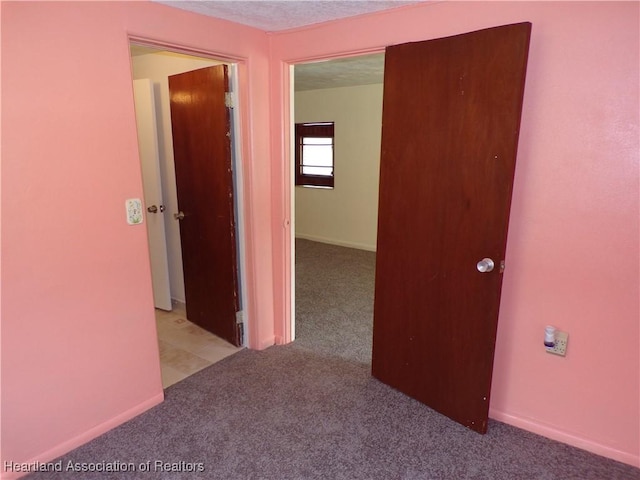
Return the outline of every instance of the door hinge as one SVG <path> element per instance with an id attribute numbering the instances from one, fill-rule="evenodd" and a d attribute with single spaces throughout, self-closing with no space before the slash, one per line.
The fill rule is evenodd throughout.
<path id="1" fill-rule="evenodd" d="M 238 337 L 240 346 L 243 346 L 244 344 L 244 323 L 238 323 L 237 325 L 238 333 Z"/>
<path id="2" fill-rule="evenodd" d="M 236 321 L 238 338 L 240 342 L 240 345 L 244 345 L 244 311 L 240 311 L 236 312 Z"/>
<path id="3" fill-rule="evenodd" d="M 234 92 L 225 92 L 225 107 L 230 108 L 235 108 L 236 104 L 235 100 L 235 96 Z"/>

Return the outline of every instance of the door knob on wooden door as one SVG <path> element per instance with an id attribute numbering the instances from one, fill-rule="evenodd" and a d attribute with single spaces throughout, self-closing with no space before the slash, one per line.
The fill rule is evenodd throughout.
<path id="1" fill-rule="evenodd" d="M 185 218 L 185 214 L 181 211 L 178 211 L 180 212 L 174 214 L 174 218 L 177 220 L 183 220 Z"/>
<path id="2" fill-rule="evenodd" d="M 491 272 L 494 268 L 495 265 L 493 260 L 490 258 L 483 258 L 482 260 L 477 263 L 477 270 L 482 273 L 486 273 Z"/>

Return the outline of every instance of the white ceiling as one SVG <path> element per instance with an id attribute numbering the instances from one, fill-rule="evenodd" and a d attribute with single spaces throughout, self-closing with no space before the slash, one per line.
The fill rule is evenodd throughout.
<path id="1" fill-rule="evenodd" d="M 426 0 L 275 0 L 199 0 L 195 1 L 185 0 L 151 0 L 158 3 L 204 15 L 215 17 L 254 27 L 269 32 L 285 30 L 394 8 L 423 2 Z"/>
<path id="2" fill-rule="evenodd" d="M 295 91 L 311 90 L 383 83 L 384 69 L 384 53 L 381 53 L 335 60 L 295 65 L 294 70 L 294 85 Z"/>

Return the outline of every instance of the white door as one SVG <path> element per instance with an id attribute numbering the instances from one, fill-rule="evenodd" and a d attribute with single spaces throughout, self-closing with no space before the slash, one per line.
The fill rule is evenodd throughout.
<path id="1" fill-rule="evenodd" d="M 172 311 L 165 230 L 165 208 L 162 194 L 156 116 L 153 85 L 150 79 L 134 80 L 134 93 L 139 149 L 142 171 L 146 220 L 149 245 L 153 290 L 155 308 Z"/>

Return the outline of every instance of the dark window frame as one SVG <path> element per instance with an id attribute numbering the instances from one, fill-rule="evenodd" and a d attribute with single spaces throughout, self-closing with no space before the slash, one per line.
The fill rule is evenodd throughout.
<path id="1" fill-rule="evenodd" d="M 308 123 L 301 123 L 295 124 L 295 186 L 309 186 L 334 188 L 335 156 L 334 122 L 310 122 Z M 324 138 L 332 138 L 332 167 L 331 175 L 312 175 L 303 173 L 303 139 L 307 137 Z"/>

